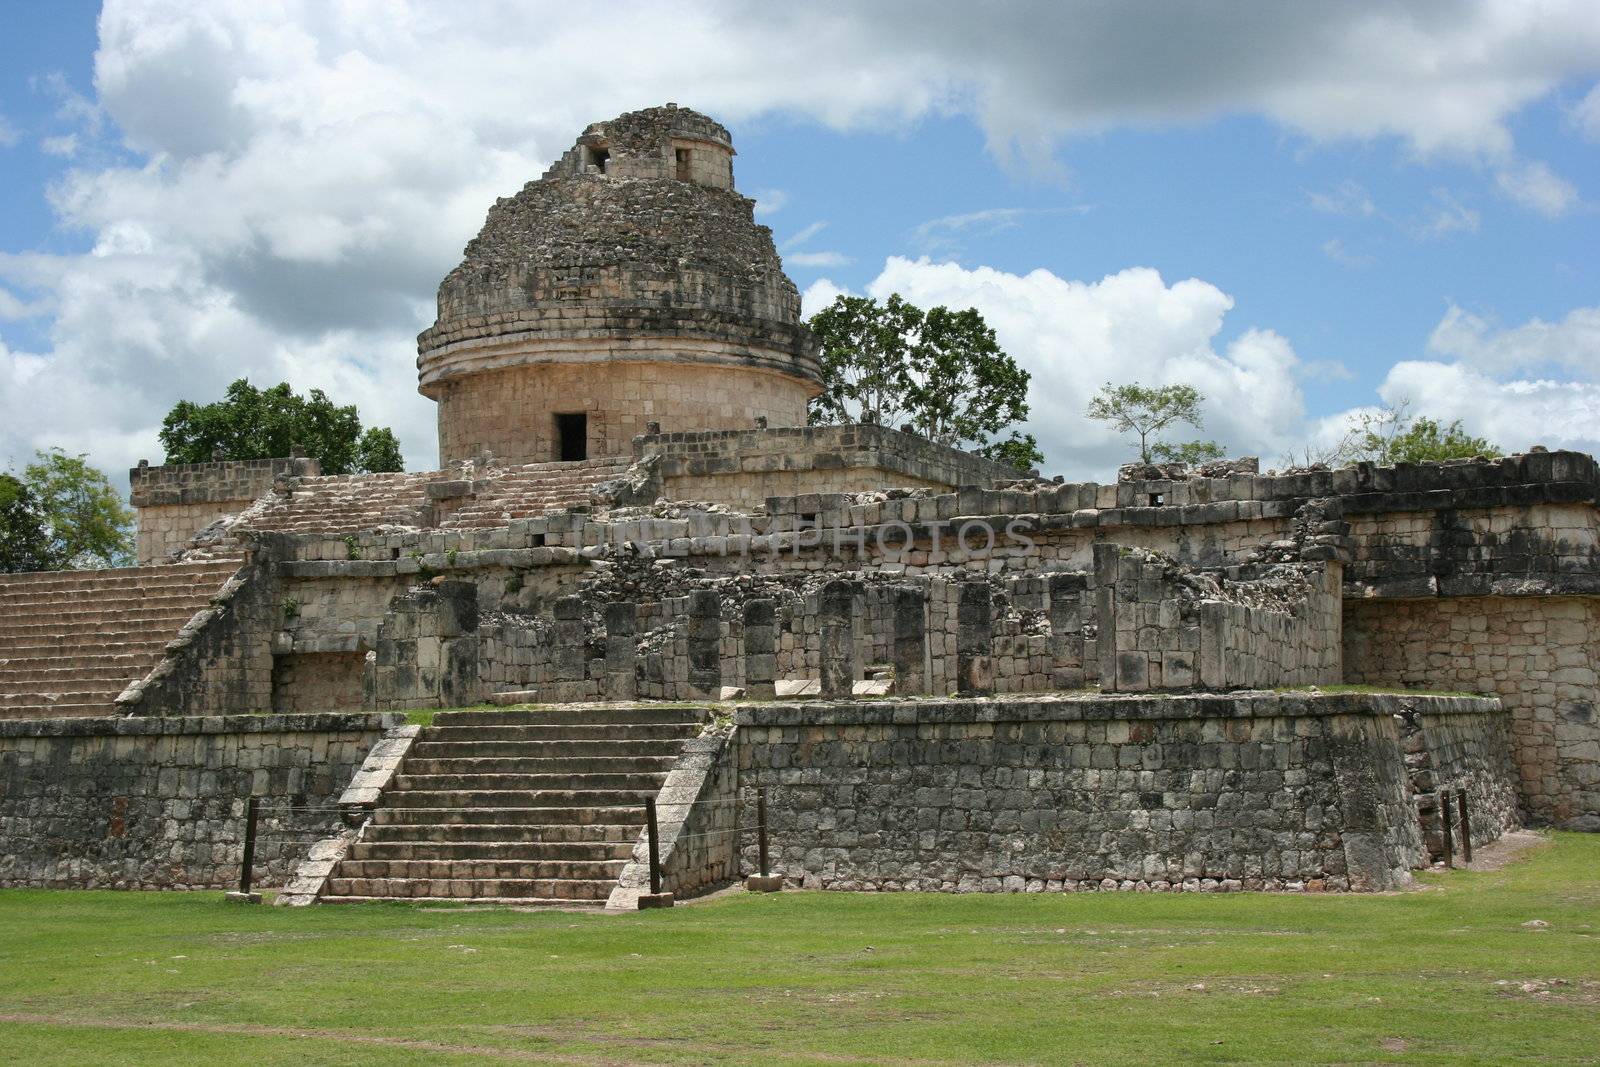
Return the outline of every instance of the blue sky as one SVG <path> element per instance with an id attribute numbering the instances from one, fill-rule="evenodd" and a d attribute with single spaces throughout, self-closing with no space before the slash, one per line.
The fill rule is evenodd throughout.
<path id="1" fill-rule="evenodd" d="M 1208 395 L 1206 436 L 1275 464 L 1288 452 L 1331 439 L 1364 406 L 1408 400 L 1415 411 L 1461 421 L 1504 446 L 1600 447 L 1600 9 L 1591 3 L 1422 3 L 1399 15 L 1386 5 L 1283 5 L 1266 15 L 1180 3 L 1000 5 L 978 20 L 969 4 L 818 4 L 800 14 L 758 4 L 466 5 L 322 3 L 135 3 L 15 3 L 0 10 L 0 461 L 59 444 L 113 469 L 161 456 L 154 433 L 174 400 L 213 398 L 233 376 L 319 386 L 400 432 L 411 467 L 433 466 L 432 404 L 414 394 L 414 334 L 430 321 L 432 293 L 493 200 L 532 178 L 590 122 L 669 99 L 710 112 L 734 131 L 738 188 L 755 198 L 811 310 L 839 290 L 979 306 L 1034 377 L 1033 423 L 1056 473 L 1105 477 L 1127 448 L 1080 416 L 1088 394 L 1103 380 L 1192 381 Z"/>

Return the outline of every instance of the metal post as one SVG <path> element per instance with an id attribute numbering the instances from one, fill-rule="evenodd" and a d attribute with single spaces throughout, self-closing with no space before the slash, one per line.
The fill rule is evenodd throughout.
<path id="1" fill-rule="evenodd" d="M 768 847 L 766 793 L 765 787 L 760 787 L 757 794 L 757 819 L 759 862 L 759 870 L 761 878 L 767 878 L 769 874 L 769 854 Z"/>
<path id="2" fill-rule="evenodd" d="M 655 800 L 647 796 L 645 804 L 647 827 L 650 891 L 653 897 L 661 894 L 661 880 L 659 862 L 659 844 Z"/>
<path id="3" fill-rule="evenodd" d="M 247 799 L 246 821 L 239 892 L 247 895 L 251 892 L 259 803 L 258 797 L 252 796 Z"/>
<path id="4" fill-rule="evenodd" d="M 1437 795 L 1441 821 L 1443 860 L 1446 867 L 1453 867 L 1453 835 L 1449 791 L 1441 789 Z"/>
<path id="5" fill-rule="evenodd" d="M 1470 865 L 1473 858 L 1467 792 L 1463 789 L 1458 789 L 1456 795 L 1464 861 Z"/>

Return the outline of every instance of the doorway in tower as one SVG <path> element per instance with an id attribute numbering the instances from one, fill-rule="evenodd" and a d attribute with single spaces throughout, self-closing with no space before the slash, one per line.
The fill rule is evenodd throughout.
<path id="1" fill-rule="evenodd" d="M 575 461 L 587 459 L 587 413 L 555 413 L 556 459 L 563 461 Z"/>

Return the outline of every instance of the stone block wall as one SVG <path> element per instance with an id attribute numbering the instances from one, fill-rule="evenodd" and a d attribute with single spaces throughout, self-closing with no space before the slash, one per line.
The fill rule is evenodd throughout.
<path id="1" fill-rule="evenodd" d="M 1206 890 L 1381 890 L 1403 885 L 1424 857 L 1397 722 L 1398 698 L 1366 695 L 1251 694 L 1236 696 L 1025 698 L 908 704 L 897 702 L 745 706 L 737 712 L 740 788 L 768 788 L 772 847 L 778 868 L 790 881 L 815 888 L 1004 891 L 1103 889 Z M 1431 717 L 1500 715 L 1494 700 L 1407 697 Z M 743 854 L 748 871 L 754 843 L 746 837 Z"/>
<path id="2" fill-rule="evenodd" d="M 584 413 L 587 417 L 587 452 L 590 457 L 625 456 L 651 421 L 668 430 L 694 430 L 751 425 L 759 415 L 778 425 L 804 425 L 811 388 L 802 380 L 753 367 L 670 363 L 672 344 L 663 340 L 655 363 L 647 350 L 634 353 L 639 362 L 606 362 L 608 347 L 597 348 L 594 362 L 544 362 L 512 366 L 441 384 L 437 398 L 441 466 L 468 459 L 487 449 L 505 463 L 533 463 L 560 459 L 555 413 Z"/>
<path id="3" fill-rule="evenodd" d="M 754 799 L 740 796 L 734 729 L 726 726 L 712 729 L 687 743 L 656 797 L 662 890 L 681 898 L 691 897 L 730 882 L 739 875 L 739 826 L 754 824 Z M 622 871 L 606 905 L 609 911 L 635 907 L 639 894 L 649 891 L 648 832 L 642 830 L 629 864 Z"/>
<path id="4" fill-rule="evenodd" d="M 197 532 L 219 518 L 240 512 L 272 489 L 277 479 L 289 477 L 314 477 L 320 473 L 320 466 L 314 458 L 287 458 L 153 466 L 144 461 L 130 470 L 131 502 L 137 513 L 137 561 L 141 566 L 161 562 L 171 552 L 183 547 Z"/>
<path id="5" fill-rule="evenodd" d="M 1204 687 L 1216 691 L 1239 688 L 1273 688 L 1341 682 L 1341 589 L 1339 564 L 1282 564 L 1270 567 L 1236 567 L 1220 573 L 1195 572 L 1162 555 L 1103 542 L 1095 547 L 1097 612 L 1100 622 L 1098 648 L 1102 689 L 1125 692 Z"/>
<path id="6" fill-rule="evenodd" d="M 1430 857 L 1437 860 L 1443 857 L 1443 837 L 1439 806 L 1442 791 L 1467 793 L 1471 840 L 1475 846 L 1490 842 L 1523 823 L 1508 718 L 1503 712 L 1485 713 L 1429 714 L 1425 706 L 1412 707 L 1402 698 L 1400 711 L 1396 713 L 1419 821 Z M 1458 805 L 1452 802 L 1453 839 L 1459 842 Z"/>
<path id="7" fill-rule="evenodd" d="M 313 838 L 335 832 L 340 824 L 334 805 L 368 750 L 395 718 L 368 714 L 321 714 L 0 721 L 0 885 L 69 888 L 178 889 L 233 887 L 238 881 L 246 797 L 263 798 L 256 849 L 256 882 L 268 886 L 282 885 Z M 328 810 L 288 812 L 289 805 Z"/>
<path id="8" fill-rule="evenodd" d="M 1537 822 L 1572 828 L 1600 830 L 1600 645 L 1600 601 L 1590 597 L 1514 597 L 1488 596 L 1404 600 L 1350 600 L 1345 602 L 1344 671 L 1348 682 L 1491 693 L 1501 698 L 1509 711 L 1518 782 L 1529 816 Z"/>
<path id="9" fill-rule="evenodd" d="M 706 501 L 751 509 L 772 497 L 824 493 L 868 492 L 888 486 L 949 488 L 1017 477 L 1019 472 L 1003 464 L 886 427 L 866 425 L 806 426 L 803 407 L 797 420 L 783 420 L 777 411 L 768 419 L 773 429 L 729 429 L 713 432 L 644 434 L 632 443 L 635 459 L 658 454 L 665 493 L 672 499 Z M 662 419 L 662 428 L 670 430 L 671 422 Z"/>

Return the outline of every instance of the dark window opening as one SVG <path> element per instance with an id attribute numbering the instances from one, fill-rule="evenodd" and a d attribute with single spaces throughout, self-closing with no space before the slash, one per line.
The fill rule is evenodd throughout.
<path id="1" fill-rule="evenodd" d="M 678 180 L 686 181 L 690 180 L 691 149 L 677 148 L 675 152 L 676 168 L 676 176 Z"/>
<path id="2" fill-rule="evenodd" d="M 608 150 L 603 148 L 593 148 L 591 152 L 592 161 L 602 175 L 606 173 L 609 156 Z"/>
<path id="3" fill-rule="evenodd" d="M 564 413 L 555 415 L 557 444 L 557 459 L 564 461 L 586 460 L 587 456 L 587 417 L 585 413 Z"/>
<path id="4" fill-rule="evenodd" d="M 1160 493 L 1151 493 L 1149 496 L 1149 506 L 1154 507 L 1164 506 L 1164 494 Z"/>

